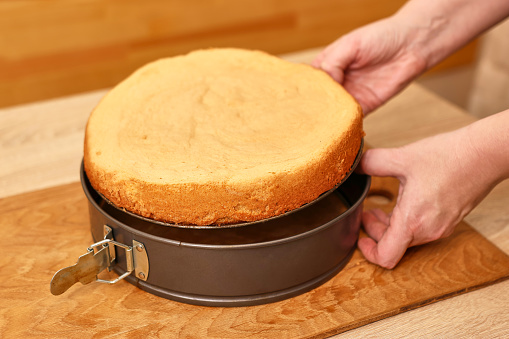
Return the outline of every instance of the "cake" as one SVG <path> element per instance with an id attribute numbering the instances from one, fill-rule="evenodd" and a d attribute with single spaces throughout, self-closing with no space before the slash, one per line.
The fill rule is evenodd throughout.
<path id="1" fill-rule="evenodd" d="M 261 220 L 287 212 L 310 202 L 336 185 L 350 171 L 363 137 L 361 108 L 353 98 L 327 74 L 308 65 L 292 63 L 263 52 L 229 48 L 196 50 L 186 55 L 162 59 L 145 65 L 108 92 L 91 114 L 86 127 L 84 150 L 84 166 L 86 174 L 93 188 L 118 207 L 154 220 L 183 225 L 220 225 Z"/>

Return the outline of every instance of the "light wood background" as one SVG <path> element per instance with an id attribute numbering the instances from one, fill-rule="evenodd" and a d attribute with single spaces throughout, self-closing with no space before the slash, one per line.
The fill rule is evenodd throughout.
<path id="1" fill-rule="evenodd" d="M 217 0 L 75 0 L 71 1 L 59 0 L 37 1 L 0 1 L 0 107 L 56 97 L 113 86 L 141 65 L 158 58 L 180 54 L 199 48 L 227 46 L 260 49 L 274 54 L 278 54 L 324 46 L 350 30 L 394 13 L 406 1 L 402 0 Z M 470 63 L 475 59 L 476 44 L 474 43 L 454 55 L 436 68 L 442 69 Z"/>

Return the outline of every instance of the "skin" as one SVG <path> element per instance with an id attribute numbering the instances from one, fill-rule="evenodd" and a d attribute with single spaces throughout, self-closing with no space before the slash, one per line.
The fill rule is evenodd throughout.
<path id="1" fill-rule="evenodd" d="M 368 175 L 396 177 L 400 182 L 400 190 L 396 206 L 391 214 L 386 214 L 380 210 L 374 210 L 363 213 L 363 224 L 368 237 L 360 239 L 358 245 L 366 259 L 383 267 L 391 269 L 395 267 L 409 247 L 426 243 L 450 235 L 458 223 L 499 183 L 509 177 L 509 109 L 481 120 L 461 129 L 427 138 L 400 148 L 367 150 L 361 161 L 360 170 Z M 419 75 L 509 15 L 509 0 L 451 0 L 415 0 L 409 2 L 393 16 L 360 28 L 338 39 L 327 47 L 315 58 L 312 65 L 327 72 L 358 100 L 365 114 L 370 113 L 403 89 Z"/>

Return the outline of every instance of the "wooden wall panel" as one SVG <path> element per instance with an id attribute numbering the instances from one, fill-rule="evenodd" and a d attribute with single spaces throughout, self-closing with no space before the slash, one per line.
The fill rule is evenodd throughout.
<path id="1" fill-rule="evenodd" d="M 354 28 L 394 13 L 406 1 L 400 0 L 224 0 L 49 0 L 45 1 L 1 1 L 0 9 L 0 107 L 103 88 L 116 84 L 141 65 L 159 58 L 183 53 L 199 48 L 229 46 L 260 49 L 275 54 L 285 53 L 325 45 Z M 459 62 L 467 62 L 472 59 L 472 50 L 459 55 Z"/>

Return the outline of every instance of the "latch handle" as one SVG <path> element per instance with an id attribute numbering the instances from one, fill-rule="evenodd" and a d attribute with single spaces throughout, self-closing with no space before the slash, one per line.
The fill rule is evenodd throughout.
<path id="1" fill-rule="evenodd" d="M 149 267 L 147 253 L 144 245 L 140 242 L 133 240 L 133 246 L 129 246 L 114 240 L 112 234 L 112 229 L 106 225 L 104 227 L 105 239 L 95 243 L 89 247 L 84 255 L 80 256 L 76 264 L 62 269 L 55 273 L 50 284 L 50 290 L 52 294 L 59 295 L 63 293 L 78 281 L 85 285 L 93 281 L 109 284 L 114 284 L 128 276 L 134 271 L 139 279 L 146 281 L 148 277 Z M 108 280 L 98 279 L 97 275 L 105 269 L 110 269 L 115 263 L 115 246 L 125 249 L 126 255 L 126 272 L 113 280 Z M 133 256 L 133 248 L 137 248 L 136 249 Z M 100 249 L 95 251 L 96 247 Z"/>

